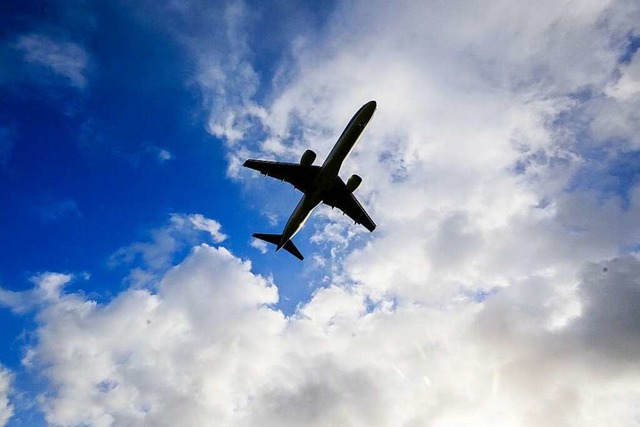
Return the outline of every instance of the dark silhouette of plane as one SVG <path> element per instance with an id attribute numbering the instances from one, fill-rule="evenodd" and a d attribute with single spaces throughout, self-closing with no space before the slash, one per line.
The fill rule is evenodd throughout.
<path id="1" fill-rule="evenodd" d="M 288 182 L 304 194 L 286 224 L 282 234 L 272 234 L 254 233 L 253 237 L 276 245 L 276 252 L 282 248 L 303 261 L 303 256 L 291 240 L 296 233 L 300 230 L 314 209 L 321 203 L 325 203 L 333 208 L 337 207 L 357 223 L 361 224 L 370 231 L 374 230 L 376 226 L 352 193 L 359 186 L 362 180 L 358 175 L 352 175 L 345 184 L 338 174 L 343 162 L 351 152 L 374 113 L 377 105 L 375 101 L 370 101 L 358 110 L 348 124 L 324 162 L 321 167 L 312 165 L 317 155 L 311 150 L 306 150 L 303 154 L 299 163 L 287 163 L 249 159 L 244 162 L 243 166 L 256 170 L 266 175 Z"/>

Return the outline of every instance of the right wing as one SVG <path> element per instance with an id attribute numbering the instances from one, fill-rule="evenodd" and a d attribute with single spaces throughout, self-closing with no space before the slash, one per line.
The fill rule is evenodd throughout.
<path id="1" fill-rule="evenodd" d="M 352 193 L 346 187 L 346 185 L 342 179 L 338 177 L 333 186 L 323 201 L 326 204 L 332 207 L 336 207 L 346 214 L 355 222 L 362 225 L 371 232 L 376 228 L 376 225 L 363 208 Z"/>
<path id="2" fill-rule="evenodd" d="M 315 179 L 320 169 L 320 166 L 303 166 L 298 163 L 287 163 L 270 161 L 256 160 L 250 159 L 244 162 L 243 166 L 258 171 L 264 175 L 276 178 L 289 183 L 302 192 L 306 192 Z"/>

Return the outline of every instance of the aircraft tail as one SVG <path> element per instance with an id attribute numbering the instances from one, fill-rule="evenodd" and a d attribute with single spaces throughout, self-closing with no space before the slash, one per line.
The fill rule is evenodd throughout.
<path id="1" fill-rule="evenodd" d="M 276 245 L 276 246 L 280 243 L 281 235 L 279 234 L 274 234 L 254 233 L 253 237 Z M 290 253 L 300 260 L 302 260 L 305 258 L 303 256 L 291 240 L 289 240 L 283 247 L 286 251 Z"/>

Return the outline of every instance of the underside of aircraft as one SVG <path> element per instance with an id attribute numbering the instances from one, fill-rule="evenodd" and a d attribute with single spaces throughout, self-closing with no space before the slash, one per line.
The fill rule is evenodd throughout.
<path id="1" fill-rule="evenodd" d="M 362 181 L 361 177 L 354 174 L 345 182 L 337 175 L 342 164 L 352 150 L 376 109 L 376 101 L 371 101 L 358 110 L 343 132 L 328 156 L 322 166 L 312 165 L 317 155 L 311 150 L 304 151 L 299 163 L 288 163 L 250 159 L 244 162 L 243 166 L 256 170 L 265 175 L 290 183 L 298 190 L 302 192 L 303 196 L 286 224 L 282 234 L 274 234 L 254 233 L 254 237 L 276 245 L 276 251 L 283 248 L 301 260 L 304 258 L 291 239 L 302 227 L 315 207 L 322 203 L 340 210 L 358 224 L 362 224 L 368 231 L 374 231 L 376 225 L 353 194 Z"/>

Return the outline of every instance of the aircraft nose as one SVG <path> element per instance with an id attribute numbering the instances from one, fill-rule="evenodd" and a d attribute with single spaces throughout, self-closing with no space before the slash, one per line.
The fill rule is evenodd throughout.
<path id="1" fill-rule="evenodd" d="M 367 117 L 367 121 L 371 118 L 374 113 L 376 109 L 377 105 L 376 101 L 373 100 L 368 102 L 362 107 L 360 111 L 364 113 Z"/>

